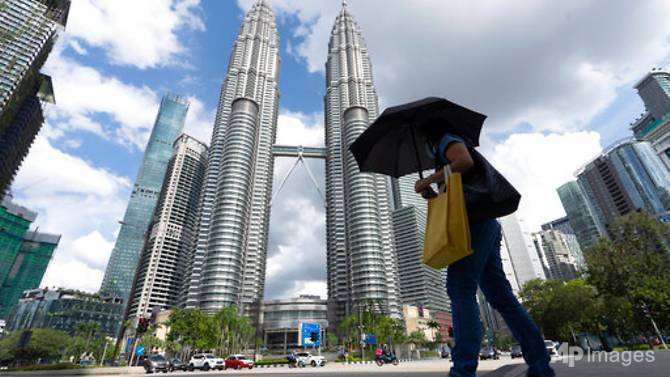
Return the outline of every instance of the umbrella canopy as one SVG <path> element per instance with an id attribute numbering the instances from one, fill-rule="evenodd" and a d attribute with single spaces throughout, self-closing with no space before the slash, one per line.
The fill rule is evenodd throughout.
<path id="1" fill-rule="evenodd" d="M 437 138 L 447 132 L 460 136 L 470 145 L 474 147 L 479 146 L 479 135 L 486 116 L 444 99 L 436 97 L 429 97 L 422 100 L 388 108 L 349 146 L 357 161 L 361 172 L 374 172 L 396 177 L 419 171 L 420 176 L 422 171 L 434 167 L 434 161 L 425 151 L 428 140 Z"/>

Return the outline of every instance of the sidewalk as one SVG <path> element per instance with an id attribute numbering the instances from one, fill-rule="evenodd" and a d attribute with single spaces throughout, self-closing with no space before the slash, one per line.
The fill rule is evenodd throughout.
<path id="1" fill-rule="evenodd" d="M 670 351 L 658 350 L 652 353 L 646 354 L 642 351 L 638 354 L 630 353 L 626 354 L 620 353 L 604 353 L 592 354 L 588 359 L 586 355 L 581 361 L 566 357 L 556 359 L 552 363 L 558 377 L 626 377 L 630 376 L 643 377 L 666 377 L 670 375 Z M 526 365 L 506 365 L 493 372 L 486 373 L 484 377 L 525 377 Z"/>

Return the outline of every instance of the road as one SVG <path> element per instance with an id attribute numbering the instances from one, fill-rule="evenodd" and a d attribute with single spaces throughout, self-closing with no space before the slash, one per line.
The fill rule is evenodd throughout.
<path id="1" fill-rule="evenodd" d="M 428 360 L 424 361 L 404 362 L 397 366 L 387 365 L 380 367 L 374 364 L 360 365 L 344 365 L 337 363 L 330 363 L 326 367 L 291 369 L 286 367 L 266 368 L 256 368 L 252 370 L 234 371 L 213 371 L 175 372 L 167 374 L 154 374 L 155 376 L 194 377 L 235 377 L 258 376 L 287 377 L 328 377 L 332 376 L 343 377 L 356 377 L 381 376 L 400 377 L 404 376 L 413 377 L 445 377 L 451 363 L 447 360 Z M 504 365 L 512 363 L 516 364 L 521 363 L 520 358 L 513 361 L 508 358 L 503 358 L 499 360 L 484 361 L 480 362 L 480 375 L 484 376 L 488 372 L 495 370 Z M 92 370 L 88 370 L 86 376 L 95 377 L 108 377 L 113 375 L 132 377 L 148 376 L 135 368 L 136 373 L 130 373 L 126 368 L 123 373 L 113 374 L 106 373 L 97 374 Z M 0 377 L 37 376 L 46 376 L 47 374 L 38 373 L 0 373 Z M 48 374 L 50 377 L 56 374 Z"/>
<path id="2" fill-rule="evenodd" d="M 159 374 L 155 376 L 196 377 L 234 377 L 257 376 L 284 377 L 367 377 L 372 376 L 407 377 L 445 377 L 450 366 L 449 360 L 430 360 L 402 363 L 397 366 L 386 365 L 382 367 L 374 365 L 344 365 L 332 363 L 322 368 L 289 369 L 285 367 L 269 368 L 259 368 L 252 370 L 241 371 L 177 372 L 169 374 Z M 600 353 L 577 360 L 571 357 L 557 357 L 552 361 L 558 377 L 642 377 L 668 377 L 670 373 L 670 351 L 656 351 L 634 362 L 631 357 L 623 358 L 624 353 Z M 146 376 L 140 368 L 108 368 L 106 369 L 89 369 L 72 371 L 17 373 L 0 372 L 0 377 L 8 377 L 84 375 L 94 377 L 124 376 L 135 377 Z M 524 377 L 526 368 L 521 359 L 511 360 L 507 356 L 495 361 L 481 361 L 478 376 L 493 377 Z"/>

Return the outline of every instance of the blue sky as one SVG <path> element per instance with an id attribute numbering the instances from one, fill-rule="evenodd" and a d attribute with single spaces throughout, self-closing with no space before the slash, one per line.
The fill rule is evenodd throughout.
<path id="1" fill-rule="evenodd" d="M 543 222 L 564 215 L 554 189 L 571 178 L 574 171 L 609 143 L 630 135 L 628 125 L 644 108 L 632 87 L 650 68 L 667 66 L 669 58 L 670 25 L 664 16 L 670 13 L 668 1 L 609 1 L 557 2 L 434 0 L 350 0 L 348 5 L 362 27 L 369 49 L 381 107 L 431 95 L 443 96 L 488 114 L 481 149 L 525 195 L 518 215 L 531 232 Z M 57 103 L 47 110 L 48 119 L 12 187 L 17 201 L 40 212 L 36 223 L 41 230 L 64 235 L 42 285 L 97 290 L 112 246 L 162 94 L 170 92 L 187 96 L 192 100 L 185 130 L 208 143 L 220 88 L 227 67 L 230 50 L 247 8 L 256 0 L 124 0 L 110 1 L 74 0 L 65 32 L 43 69 L 53 77 Z M 277 18 L 281 47 L 279 143 L 323 145 L 324 66 L 330 29 L 341 4 L 336 0 L 270 0 Z M 324 208 L 304 169 L 298 169 L 273 207 L 269 252 L 266 296 L 273 298 L 308 293 L 325 294 Z M 276 164 L 275 181 L 281 179 L 294 161 L 280 158 Z M 312 161 L 308 163 L 323 186 L 323 162 Z"/>

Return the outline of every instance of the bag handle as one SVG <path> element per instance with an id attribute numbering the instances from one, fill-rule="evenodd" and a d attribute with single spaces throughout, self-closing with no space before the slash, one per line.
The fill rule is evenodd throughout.
<path id="1" fill-rule="evenodd" d="M 443 166 L 444 177 L 444 181 L 440 184 L 439 191 L 442 193 L 447 192 L 448 187 L 448 178 L 452 173 L 451 164 L 447 164 Z"/>

